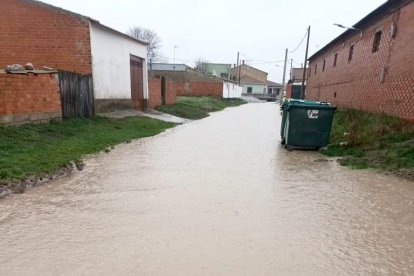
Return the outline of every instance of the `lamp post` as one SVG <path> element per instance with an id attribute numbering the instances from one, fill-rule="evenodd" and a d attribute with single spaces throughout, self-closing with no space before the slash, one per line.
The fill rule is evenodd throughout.
<path id="1" fill-rule="evenodd" d="M 360 36 L 362 37 L 362 30 L 358 28 L 352 27 L 348 27 L 341 24 L 335 23 L 332 25 L 334 25 L 340 28 L 351 30 L 358 31 L 360 32 Z"/>

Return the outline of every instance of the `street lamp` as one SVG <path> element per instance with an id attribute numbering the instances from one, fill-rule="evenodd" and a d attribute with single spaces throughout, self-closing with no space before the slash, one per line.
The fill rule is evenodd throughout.
<path id="1" fill-rule="evenodd" d="M 337 26 L 337 27 L 346 29 L 358 31 L 360 32 L 360 36 L 362 37 L 362 30 L 354 27 L 347 27 L 341 24 L 335 23 L 333 25 Z"/>

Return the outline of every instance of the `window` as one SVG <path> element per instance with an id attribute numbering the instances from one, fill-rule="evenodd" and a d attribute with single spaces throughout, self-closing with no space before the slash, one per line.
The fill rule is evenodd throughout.
<path id="1" fill-rule="evenodd" d="M 247 93 L 252 93 L 252 89 L 254 88 L 250 87 L 247 87 Z"/>
<path id="2" fill-rule="evenodd" d="M 322 72 L 324 72 L 325 71 L 326 59 L 324 59 L 323 63 Z"/>
<path id="3" fill-rule="evenodd" d="M 373 42 L 372 53 L 374 53 L 378 51 L 380 46 L 381 37 L 382 35 L 382 31 L 379 31 L 375 33 Z"/>
<path id="4" fill-rule="evenodd" d="M 223 78 L 227 79 L 228 78 L 228 74 L 226 73 L 220 73 L 220 77 Z"/>
<path id="5" fill-rule="evenodd" d="M 336 67 L 337 63 L 338 55 L 338 53 L 335 53 L 333 66 Z"/>
<path id="6" fill-rule="evenodd" d="M 317 72 L 317 64 L 315 64 L 314 72 L 315 76 Z"/>
<path id="7" fill-rule="evenodd" d="M 307 70 L 308 78 L 310 78 L 311 74 L 311 68 L 308 68 Z"/>
<path id="8" fill-rule="evenodd" d="M 349 62 L 352 60 L 353 56 L 354 49 L 354 45 L 351 45 L 349 49 L 348 63 Z"/>

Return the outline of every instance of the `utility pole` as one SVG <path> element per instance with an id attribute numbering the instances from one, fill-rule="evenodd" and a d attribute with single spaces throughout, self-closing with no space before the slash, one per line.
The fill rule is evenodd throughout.
<path id="1" fill-rule="evenodd" d="M 304 85 L 305 87 L 305 82 L 307 67 L 308 47 L 309 48 L 310 30 L 311 26 L 308 27 L 307 38 L 307 43 L 305 55 L 305 60 L 303 70 L 303 75 L 301 89 L 300 98 L 303 99 L 305 98 L 305 90 Z"/>
<path id="2" fill-rule="evenodd" d="M 241 73 L 242 65 L 240 61 L 239 62 L 238 78 L 238 84 L 240 87 L 240 83 Z"/>
<path id="3" fill-rule="evenodd" d="M 236 73 L 236 77 L 235 75 L 238 85 L 239 84 L 239 80 L 238 82 L 239 76 L 239 69 L 240 71 L 239 64 L 239 52 L 237 52 L 237 65 L 235 73 Z"/>
<path id="4" fill-rule="evenodd" d="M 293 64 L 293 60 L 291 57 L 290 71 L 290 79 L 292 79 L 292 72 Z"/>
<path id="5" fill-rule="evenodd" d="M 288 53 L 288 49 L 286 49 L 285 54 L 284 68 L 283 71 L 283 88 L 285 92 L 285 85 L 286 71 L 287 63 Z"/>

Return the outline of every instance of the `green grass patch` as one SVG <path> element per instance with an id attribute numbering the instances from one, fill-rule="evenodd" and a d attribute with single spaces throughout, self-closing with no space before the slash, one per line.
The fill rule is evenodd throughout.
<path id="1" fill-rule="evenodd" d="M 333 121 L 330 139 L 330 144 L 327 149 L 321 151 L 328 156 L 342 156 L 340 163 L 355 168 L 365 168 L 369 167 L 390 170 L 414 170 L 414 124 L 396 117 L 389 116 L 384 114 L 377 114 L 353 110 L 345 110 L 341 111 L 337 111 Z"/>
<path id="2" fill-rule="evenodd" d="M 112 119 L 100 117 L 96 117 L 91 119 L 72 119 L 61 122 L 52 122 L 48 124 L 32 125 L 25 125 L 14 127 L 0 127 L 0 184 L 5 184 L 11 180 L 19 180 L 34 175 L 39 175 L 45 173 L 51 173 L 68 164 L 72 161 L 80 160 L 83 155 L 99 152 L 111 146 L 138 138 L 152 136 L 158 134 L 166 129 L 174 126 L 174 124 L 148 118 L 134 117 L 122 119 Z"/>
<path id="3" fill-rule="evenodd" d="M 207 117 L 209 112 L 220 111 L 227 107 L 238 106 L 247 103 L 241 99 L 224 99 L 213 97 L 201 96 L 203 97 L 194 97 L 182 96 L 177 98 L 176 104 L 172 105 L 166 105 L 158 107 L 157 110 L 166 113 L 180 117 L 190 119 L 199 119 Z"/>

